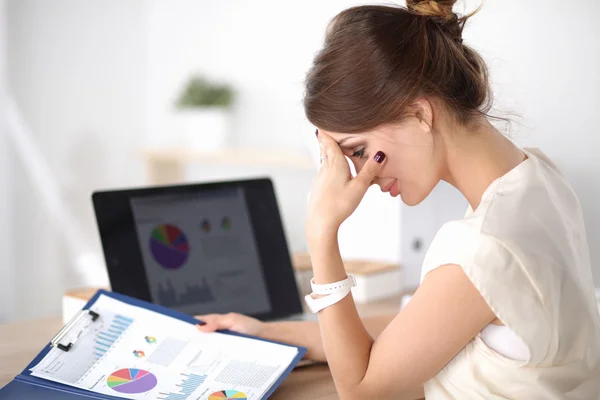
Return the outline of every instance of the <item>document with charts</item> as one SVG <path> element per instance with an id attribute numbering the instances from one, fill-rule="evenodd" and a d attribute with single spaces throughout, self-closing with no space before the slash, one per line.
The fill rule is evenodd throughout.
<path id="1" fill-rule="evenodd" d="M 31 375 L 82 389 L 107 395 L 131 399 L 181 400 L 188 399 L 216 400 L 235 399 L 261 399 L 290 365 L 298 355 L 298 348 L 224 333 L 204 333 L 199 331 L 192 324 L 139 307 L 128 304 L 101 294 L 90 310 L 98 314 L 97 320 L 82 319 L 62 341 L 74 343 L 68 351 L 53 347 L 38 364 L 31 368 Z"/>

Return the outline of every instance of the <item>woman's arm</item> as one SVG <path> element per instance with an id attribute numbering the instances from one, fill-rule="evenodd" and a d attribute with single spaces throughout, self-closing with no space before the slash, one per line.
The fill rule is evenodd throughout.
<path id="1" fill-rule="evenodd" d="M 267 339 L 304 347 L 308 349 L 305 358 L 313 361 L 322 362 L 327 362 L 321 338 L 321 333 L 318 321 L 305 321 L 301 322 L 293 321 L 289 322 L 270 322 L 265 324 L 262 331 L 261 336 Z M 387 314 L 363 319 L 364 327 L 374 339 L 379 336 L 397 314 Z"/>
<path id="2" fill-rule="evenodd" d="M 437 373 L 487 325 L 495 319 L 495 315 L 459 265 L 446 265 L 437 268 L 429 273 L 405 309 L 401 311 L 376 339 L 372 338 L 359 317 L 351 294 L 339 302 L 321 311 L 319 317 L 323 346 L 339 395 L 343 399 L 357 399 L 387 397 L 413 399 L 422 395 L 423 384 Z M 310 247 L 316 283 L 330 283 L 346 278 L 335 235 L 328 239 L 322 238 Z"/>
<path id="3" fill-rule="evenodd" d="M 488 324 L 495 319 L 495 315 L 459 265 L 444 265 L 428 273 L 407 307 L 394 318 L 381 335 L 373 339 L 360 319 L 351 294 L 319 312 L 319 317 L 323 348 L 340 397 L 344 399 L 385 398 L 411 398 L 420 391 L 424 383 L 435 375 Z M 326 134 L 319 132 L 322 165 L 314 182 L 308 207 L 306 233 L 316 284 L 328 284 L 343 280 L 347 277 L 341 257 L 337 239 L 339 226 L 353 213 L 371 184 L 376 181 L 385 163 L 385 154 L 379 151 L 361 163 L 356 176 L 352 178 L 347 162 L 338 143 Z"/>
<path id="4" fill-rule="evenodd" d="M 314 321 L 305 321 L 301 322 L 276 322 L 266 323 L 263 329 L 261 336 L 270 340 L 279 341 L 295 345 L 306 347 L 308 350 L 305 358 L 313 361 L 322 362 L 327 362 L 322 340 L 321 329 L 318 322 Z M 364 328 L 371 337 L 376 340 L 398 314 L 387 314 L 363 319 L 362 324 Z M 409 400 L 424 399 L 423 385 L 414 385 L 411 389 L 403 392 L 400 400 Z M 367 396 L 362 398 L 371 398 Z"/>

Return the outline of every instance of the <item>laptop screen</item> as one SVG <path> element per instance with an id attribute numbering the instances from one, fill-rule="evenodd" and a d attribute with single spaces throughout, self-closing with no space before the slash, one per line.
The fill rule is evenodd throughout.
<path id="1" fill-rule="evenodd" d="M 186 313 L 193 313 L 199 310 L 209 310 L 214 313 L 224 313 L 232 310 L 251 315 L 271 313 L 271 305 L 247 204 L 243 187 L 226 187 L 206 191 L 148 195 L 129 198 L 141 256 L 152 301 Z"/>

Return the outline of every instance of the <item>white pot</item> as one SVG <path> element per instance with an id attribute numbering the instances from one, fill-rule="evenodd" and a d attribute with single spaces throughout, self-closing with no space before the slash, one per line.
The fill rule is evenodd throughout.
<path id="1" fill-rule="evenodd" d="M 207 107 L 205 108 L 181 109 L 176 111 L 174 115 L 175 134 L 179 137 L 181 145 L 189 149 L 198 150 L 216 150 L 221 149 L 227 146 L 229 137 L 229 131 L 230 113 L 226 108 L 220 107 Z"/>

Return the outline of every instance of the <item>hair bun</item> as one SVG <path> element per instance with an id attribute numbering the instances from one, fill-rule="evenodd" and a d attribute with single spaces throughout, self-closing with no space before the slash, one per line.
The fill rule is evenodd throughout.
<path id="1" fill-rule="evenodd" d="M 453 7 L 457 0 L 406 0 L 406 4 L 408 9 L 416 14 L 424 16 L 442 19 L 442 20 L 447 22 L 457 18 L 456 14 L 453 11 Z"/>

